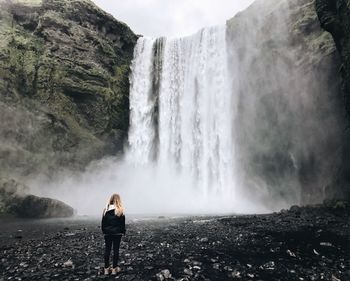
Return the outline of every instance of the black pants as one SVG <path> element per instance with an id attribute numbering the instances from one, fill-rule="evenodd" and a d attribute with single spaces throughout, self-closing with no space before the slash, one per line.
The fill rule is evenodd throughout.
<path id="1" fill-rule="evenodd" d="M 105 240 L 105 251 L 104 256 L 105 268 L 108 268 L 110 264 L 109 259 L 110 261 L 110 252 L 111 254 L 112 244 L 113 246 L 113 268 L 117 267 L 118 263 L 119 255 L 119 249 L 122 236 L 123 235 L 106 235 L 104 236 Z"/>

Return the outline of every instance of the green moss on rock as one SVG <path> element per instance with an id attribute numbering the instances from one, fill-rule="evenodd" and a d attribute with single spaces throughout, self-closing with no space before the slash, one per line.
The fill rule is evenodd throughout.
<path id="1" fill-rule="evenodd" d="M 70 1 L 47 0 L 39 1 L 13 1 L 0 1 L 0 104 L 2 117 L 5 122 L 0 125 L 0 130 L 6 133 L 0 135 L 0 154 L 4 157 L 0 164 L 1 174 L 21 177 L 32 173 L 45 172 L 49 174 L 58 167 L 82 168 L 92 160 L 122 149 L 129 123 L 128 100 L 129 87 L 128 74 L 137 37 L 125 24 L 116 20 L 89 1 L 82 0 Z M 18 134 L 19 130 L 25 133 Z"/>

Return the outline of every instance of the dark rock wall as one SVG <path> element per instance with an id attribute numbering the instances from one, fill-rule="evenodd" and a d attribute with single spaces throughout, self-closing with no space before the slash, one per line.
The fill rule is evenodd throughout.
<path id="1" fill-rule="evenodd" d="M 45 0 L 15 1 L 0 1 L 0 158 L 0 176 L 24 177 L 39 171 L 49 174 L 60 167 L 78 169 L 95 159 L 107 154 L 114 154 L 122 150 L 129 123 L 128 79 L 134 46 L 138 37 L 123 23 L 119 22 L 89 1 L 83 0 Z"/>
<path id="2" fill-rule="evenodd" d="M 341 163 L 335 182 L 329 188 L 334 192 L 336 197 L 345 197 L 350 199 L 350 133 L 349 129 L 350 125 L 350 0 L 316 0 L 316 9 L 322 28 L 330 32 L 336 44 L 337 49 L 341 59 L 341 66 L 338 68 L 343 80 L 342 83 L 342 88 L 343 100 L 348 116 L 346 124 L 347 125 L 347 129 L 345 133 L 345 142 L 338 156 Z"/>
<path id="3" fill-rule="evenodd" d="M 231 70 L 245 73 L 238 82 L 233 78 L 233 86 L 239 89 L 237 127 L 238 153 L 243 185 L 255 190 L 250 196 L 266 193 L 266 198 L 276 198 L 271 204 L 276 208 L 276 203 L 284 201 L 288 203 L 312 203 L 319 202 L 330 196 L 328 187 L 335 175 L 335 168 L 338 164 L 335 156 L 342 144 L 342 134 L 344 127 L 343 105 L 340 94 L 340 81 L 338 73 L 340 62 L 331 36 L 320 28 L 314 6 L 314 0 L 257 0 L 251 7 L 239 14 L 228 22 L 228 37 L 230 49 Z"/>

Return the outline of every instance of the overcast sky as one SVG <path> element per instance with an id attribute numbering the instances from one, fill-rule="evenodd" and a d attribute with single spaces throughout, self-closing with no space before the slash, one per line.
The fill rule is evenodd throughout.
<path id="1" fill-rule="evenodd" d="M 100 7 L 111 14 L 117 19 L 123 21 L 128 24 L 135 33 L 153 37 L 165 36 L 170 37 L 176 37 L 189 35 L 206 26 L 210 26 L 220 24 L 224 24 L 226 20 L 234 16 L 237 12 L 243 10 L 255 0 L 92 0 Z"/>

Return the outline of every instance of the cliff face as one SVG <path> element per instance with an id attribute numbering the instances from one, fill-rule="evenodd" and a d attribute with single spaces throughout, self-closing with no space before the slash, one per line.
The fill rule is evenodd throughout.
<path id="1" fill-rule="evenodd" d="M 338 171 L 337 177 L 333 188 L 340 196 L 344 196 L 350 199 L 350 134 L 349 130 L 350 122 L 350 0 L 316 0 L 316 9 L 322 27 L 329 32 L 330 32 L 334 40 L 341 59 L 341 65 L 339 68 L 342 78 L 342 86 L 343 100 L 348 116 L 347 123 L 346 121 L 347 128 L 345 135 L 346 142 L 345 142 L 340 151 L 340 155 L 341 167 Z"/>
<path id="2" fill-rule="evenodd" d="M 106 154 L 114 154 L 121 150 L 127 133 L 129 121 L 128 96 L 129 89 L 128 74 L 137 37 L 124 23 L 119 22 L 87 0 L 6 0 L 0 2 L 0 155 L 0 177 L 5 175 L 19 178 L 38 171 L 49 173 L 58 167 L 77 168 L 84 166 L 90 161 Z"/>
<path id="3" fill-rule="evenodd" d="M 232 71 L 244 72 L 243 79 L 234 82 L 240 90 L 237 124 L 239 131 L 235 132 L 239 146 L 238 153 L 242 169 L 241 173 L 245 185 L 257 190 L 252 196 L 266 192 L 269 198 L 283 198 L 288 202 L 314 203 L 333 196 L 334 190 L 330 185 L 335 175 L 335 168 L 340 163 L 335 157 L 343 143 L 344 120 L 342 99 L 340 95 L 339 60 L 332 37 L 320 28 L 313 0 L 257 0 L 252 6 L 229 21 L 228 30 Z"/>

